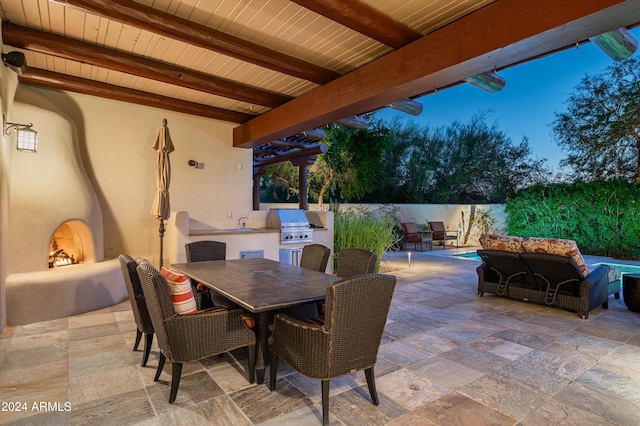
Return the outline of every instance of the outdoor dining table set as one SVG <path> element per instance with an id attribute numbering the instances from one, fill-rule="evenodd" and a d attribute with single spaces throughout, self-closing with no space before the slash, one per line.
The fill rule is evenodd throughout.
<path id="1" fill-rule="evenodd" d="M 275 313 L 289 308 L 307 303 L 320 301 L 325 298 L 327 284 L 340 280 L 340 277 L 263 258 L 247 258 L 249 259 L 221 260 L 171 264 L 172 268 L 185 274 L 246 310 L 256 315 L 256 370 L 258 383 L 263 383 L 265 364 L 269 358 L 268 343 L 269 331 L 268 327 Z"/>
<path id="2" fill-rule="evenodd" d="M 144 259 L 133 260 L 128 254 L 119 256 L 138 330 L 134 350 L 145 335 L 145 345 L 142 367 L 146 366 L 153 337 L 157 336 L 160 353 L 154 382 L 159 379 L 167 358 L 172 363 L 172 377 L 169 404 L 175 401 L 179 386 L 183 363 L 200 360 L 244 347 L 248 352 L 248 382 L 264 383 L 265 367 L 271 361 L 269 388 L 275 391 L 278 365 L 281 359 L 299 373 L 322 382 L 322 402 L 323 424 L 329 424 L 329 386 L 331 379 L 364 370 L 372 403 L 379 404 L 375 384 L 374 367 L 396 283 L 395 276 L 374 273 L 377 256 L 363 249 L 345 249 L 339 257 L 335 275 L 324 273 L 330 251 L 324 246 L 310 245 L 300 267 L 263 258 L 228 260 L 224 259 L 199 261 L 196 257 L 188 256 L 189 262 L 172 264 L 170 269 L 162 268 L 160 272 Z M 189 293 L 193 283 L 207 288 L 226 304 L 200 309 L 195 304 L 191 311 L 184 311 L 183 293 Z M 187 297 L 187 303 L 196 303 Z"/>

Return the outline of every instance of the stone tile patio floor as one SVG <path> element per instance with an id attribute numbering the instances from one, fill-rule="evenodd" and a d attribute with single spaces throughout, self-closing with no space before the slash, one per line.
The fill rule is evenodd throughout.
<path id="1" fill-rule="evenodd" d="M 451 254 L 476 248 L 446 249 L 435 247 L 433 251 L 413 253 L 409 269 L 406 252 L 388 253 L 382 267 L 399 278 L 375 370 L 380 406 L 372 406 L 362 372 L 331 381 L 331 423 L 337 425 L 496 425 L 599 424 L 640 425 L 640 314 L 628 311 L 623 302 L 610 296 L 608 311 L 597 307 L 585 321 L 568 311 L 490 296 L 477 297 L 476 261 L 453 258 Z M 168 362 L 159 382 L 153 381 L 159 353 L 155 342 L 147 367 L 140 367 L 141 351 L 132 352 L 136 326 L 128 301 L 106 309 L 67 318 L 5 329 L 0 341 L 0 424 L 62 425 L 95 424 L 124 425 L 315 425 L 321 423 L 320 383 L 301 376 L 282 364 L 276 391 L 270 392 L 266 385 L 247 384 L 245 352 L 238 351 L 186 365 L 175 405 L 168 404 L 171 370 Z M 26 403 L 26 411 L 16 411 L 15 403 Z M 587 258 L 588 264 L 602 259 Z"/>

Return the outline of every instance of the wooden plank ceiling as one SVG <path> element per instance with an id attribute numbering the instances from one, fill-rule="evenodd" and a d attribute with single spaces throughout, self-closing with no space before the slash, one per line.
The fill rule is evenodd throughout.
<path id="1" fill-rule="evenodd" d="M 255 164 L 262 165 L 296 157 L 317 155 L 322 149 L 308 131 L 349 116 L 374 111 L 400 99 L 417 97 L 460 83 L 464 78 L 489 70 L 498 70 L 584 42 L 590 37 L 616 28 L 637 26 L 640 21 L 640 0 L 382 0 L 0 0 L 3 52 L 18 50 L 26 55 L 28 70 L 19 77 L 22 83 L 67 90 L 237 123 L 234 133 L 234 146 L 254 149 Z"/>

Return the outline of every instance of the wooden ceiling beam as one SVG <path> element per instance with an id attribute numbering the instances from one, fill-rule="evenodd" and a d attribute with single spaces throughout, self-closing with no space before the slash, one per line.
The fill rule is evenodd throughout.
<path id="1" fill-rule="evenodd" d="M 232 99 L 273 108 L 283 104 L 292 99 L 288 97 L 206 74 L 106 48 L 14 24 L 4 20 L 2 24 L 2 36 L 3 42 L 14 47 L 56 56 L 130 74 L 200 91 Z"/>
<path id="2" fill-rule="evenodd" d="M 493 69 L 500 69 L 574 45 L 593 36 L 619 27 L 634 25 L 640 21 L 640 0 L 567 0 L 560 2 L 556 0 L 498 0 L 487 6 L 353 71 L 321 87 L 315 89 L 281 106 L 267 112 L 234 129 L 234 146 L 249 148 L 312 128 L 316 128 L 349 116 L 375 110 L 399 99 L 424 95 L 438 89 L 455 84 L 470 76 Z"/>
<path id="3" fill-rule="evenodd" d="M 422 37 L 421 33 L 415 31 L 357 0 L 292 0 L 292 1 L 329 19 L 339 23 L 358 32 L 395 49 L 402 47 Z"/>
<path id="4" fill-rule="evenodd" d="M 328 146 L 324 144 L 317 144 L 316 146 L 287 152 L 286 154 L 278 154 L 265 159 L 258 159 L 254 157 L 254 171 L 266 166 L 283 162 L 306 158 L 306 160 L 301 160 L 306 162 L 309 164 L 313 164 L 316 155 L 328 153 Z"/>
<path id="5" fill-rule="evenodd" d="M 150 93 L 112 85 L 35 68 L 28 67 L 26 73 L 18 76 L 20 83 L 29 84 L 90 95 L 172 111 L 219 120 L 237 123 L 244 123 L 253 117 L 252 115 L 190 102 L 175 99 Z"/>
<path id="6" fill-rule="evenodd" d="M 324 84 L 340 76 L 338 73 L 247 41 L 179 17 L 161 12 L 157 10 L 129 0 L 56 0 L 56 2 L 78 8 L 84 11 L 144 30 L 206 49 L 218 52 L 237 59 L 319 84 Z"/>

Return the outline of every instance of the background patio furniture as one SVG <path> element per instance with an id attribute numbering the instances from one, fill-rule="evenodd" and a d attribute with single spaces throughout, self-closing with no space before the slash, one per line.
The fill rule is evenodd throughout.
<path id="1" fill-rule="evenodd" d="M 417 226 L 415 222 L 409 222 L 407 223 L 402 223 L 403 230 L 405 235 L 405 243 L 414 243 L 414 249 L 417 250 L 419 245 L 419 251 L 423 251 L 423 244 L 428 245 L 431 250 L 433 240 L 432 235 L 432 231 L 418 231 Z M 425 236 L 425 233 L 429 234 L 429 236 Z"/>
<path id="2" fill-rule="evenodd" d="M 445 226 L 443 222 L 429 222 L 429 226 L 432 232 L 432 236 L 433 241 L 441 241 L 444 249 L 445 248 L 447 241 L 455 241 L 457 249 L 459 246 L 458 238 L 459 232 L 456 230 L 446 230 Z"/>
<path id="3" fill-rule="evenodd" d="M 477 268 L 478 280 L 478 297 L 487 292 L 513 299 L 517 299 L 576 311 L 581 318 L 587 319 L 590 311 L 600 306 L 608 309 L 608 279 L 609 265 L 600 265 L 586 276 L 573 258 L 554 254 L 527 252 L 518 253 L 499 250 L 477 250 L 484 262 Z"/>
<path id="4" fill-rule="evenodd" d="M 609 283 L 608 288 L 608 295 L 614 294 L 615 299 L 620 299 L 621 284 L 622 278 L 622 270 L 618 267 L 614 267 L 610 266 L 610 269 L 608 275 L 608 279 Z"/>
<path id="5" fill-rule="evenodd" d="M 305 268 L 315 270 L 321 272 L 325 272 L 331 252 L 330 248 L 320 244 L 310 244 L 303 247 L 302 254 L 299 266 Z"/>
<path id="6" fill-rule="evenodd" d="M 255 375 L 255 335 L 244 323 L 241 309 L 218 309 L 185 315 L 177 315 L 174 310 L 170 290 L 165 279 L 156 269 L 149 265 L 141 264 L 137 269 L 147 303 L 147 307 L 155 330 L 160 351 L 160 357 L 154 381 L 158 381 L 167 358 L 172 362 L 172 379 L 169 403 L 174 403 L 180 382 L 183 363 L 202 359 L 243 347 L 248 349 L 248 381 L 253 384 Z"/>
<path id="7" fill-rule="evenodd" d="M 329 424 L 329 388 L 331 379 L 364 370 L 372 401 L 375 406 L 379 403 L 375 385 L 374 368 L 380 343 L 396 282 L 395 276 L 377 274 L 367 274 L 328 284 L 326 292 L 327 313 L 323 324 L 314 324 L 294 319 L 284 314 L 276 314 L 274 328 L 269 344 L 271 358 L 270 377 L 270 389 L 275 390 L 278 364 L 280 358 L 304 376 L 322 381 L 323 424 Z"/>
<path id="8" fill-rule="evenodd" d="M 129 300 L 131 304 L 137 329 L 136 330 L 136 338 L 133 349 L 136 352 L 143 333 L 145 336 L 145 342 L 141 366 L 145 367 L 147 363 L 153 341 L 154 329 L 149 313 L 147 309 L 145 297 L 143 292 L 138 274 L 136 270 L 137 264 L 135 260 L 130 256 L 126 254 L 120 254 L 119 259 L 128 293 Z"/>

